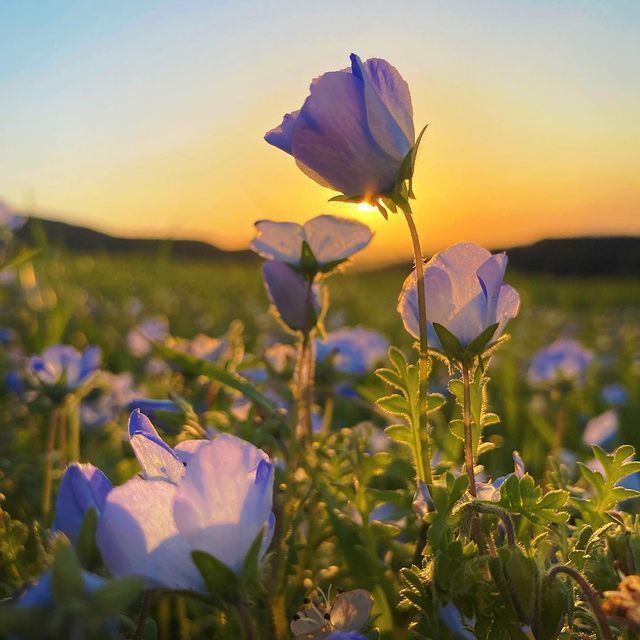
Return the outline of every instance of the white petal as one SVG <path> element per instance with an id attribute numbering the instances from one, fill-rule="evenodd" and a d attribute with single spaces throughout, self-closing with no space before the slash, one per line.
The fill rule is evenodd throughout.
<path id="1" fill-rule="evenodd" d="M 273 469 L 266 454 L 254 446 L 234 436 L 223 434 L 208 444 L 201 446 L 188 464 L 185 476 L 178 489 L 174 507 L 174 514 L 179 531 L 189 542 L 191 548 L 206 551 L 237 572 L 241 569 L 244 558 L 258 534 L 268 524 L 271 512 L 273 485 Z"/>
<path id="2" fill-rule="evenodd" d="M 330 215 L 320 215 L 306 222 L 303 228 L 305 238 L 319 264 L 324 265 L 345 260 L 355 253 L 368 245 L 374 235 L 367 226 L 357 221 Z"/>
<path id="3" fill-rule="evenodd" d="M 337 630 L 342 631 L 360 631 L 368 621 L 371 611 L 373 603 L 373 599 L 371 595 L 368 591 L 362 589 L 358 589 L 339 594 L 335 599 L 330 612 L 332 626 Z"/>
<path id="4" fill-rule="evenodd" d="M 136 477 L 110 491 L 98 525 L 96 540 L 106 565 L 115 577 L 134 575 L 145 577 L 150 588 L 203 590 L 202 580 L 191 559 L 189 543 L 178 534 L 173 515 L 173 505 L 177 489 L 174 485 L 164 482 L 147 481 Z"/>
<path id="5" fill-rule="evenodd" d="M 304 237 L 301 224 L 286 222 L 276 222 L 268 220 L 262 220 L 255 223 L 257 235 L 250 245 L 252 249 L 265 258 L 279 261 L 294 265 L 299 265 L 302 251 L 302 244 Z"/>
<path id="6" fill-rule="evenodd" d="M 144 477 L 148 480 L 162 480 L 177 484 L 184 474 L 185 470 L 184 464 L 162 440 L 139 433 L 130 438 L 131 445 L 138 461 L 143 470 Z"/>

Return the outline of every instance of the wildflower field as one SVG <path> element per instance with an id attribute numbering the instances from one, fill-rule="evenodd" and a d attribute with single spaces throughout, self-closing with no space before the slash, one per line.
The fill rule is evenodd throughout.
<path id="1" fill-rule="evenodd" d="M 420 170 L 421 128 L 414 124 L 409 86 L 388 62 L 351 56 L 350 68 L 314 79 L 306 102 L 265 136 L 268 143 L 292 156 L 301 170 L 344 205 L 343 216 L 311 215 L 305 225 L 259 220 L 251 247 L 260 258 L 246 263 L 171 259 L 165 254 L 98 255 L 71 253 L 47 243 L 18 241 L 13 233 L 23 222 L 16 213 L 2 207 L 2 282 L 0 290 L 0 638 L 304 640 L 423 639 L 563 639 L 640 637 L 640 461 L 635 459 L 640 440 L 640 284 L 636 279 L 574 279 L 510 272 L 507 256 L 461 240 L 426 260 L 412 214 L 413 175 Z M 369 228 L 350 214 L 352 203 L 369 203 L 372 216 L 404 216 L 414 249 L 403 264 L 385 269 L 353 270 L 349 259 L 373 241 Z"/>

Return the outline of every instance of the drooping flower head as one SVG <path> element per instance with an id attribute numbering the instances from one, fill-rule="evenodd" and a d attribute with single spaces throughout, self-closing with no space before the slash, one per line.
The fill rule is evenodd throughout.
<path id="1" fill-rule="evenodd" d="M 272 511 L 273 466 L 265 452 L 230 434 L 220 435 L 213 440 L 192 440 L 182 442 L 173 449 L 163 441 L 149 420 L 137 410 L 130 417 L 129 431 L 130 441 L 142 469 L 141 474 L 109 492 L 98 527 L 96 540 L 107 566 L 115 576 L 137 575 L 144 577 L 150 587 L 204 591 L 203 581 L 191 557 L 193 550 L 205 551 L 225 564 L 236 573 L 240 572 L 245 558 L 259 533 L 263 531 L 262 556 L 269 545 L 275 523 Z"/>
<path id="2" fill-rule="evenodd" d="M 95 509 L 99 517 L 102 513 L 107 496 L 112 488 L 112 484 L 100 469 L 91 464 L 72 463 L 65 471 L 57 495 L 53 530 L 63 532 L 75 544 L 85 516 L 90 507 Z"/>
<path id="3" fill-rule="evenodd" d="M 281 125 L 265 134 L 266 141 L 294 157 L 299 168 L 318 183 L 341 193 L 349 200 L 377 203 L 379 198 L 390 195 L 401 181 L 411 175 L 403 175 L 403 163 L 414 147 L 415 135 L 411 97 L 408 85 L 396 69 L 385 60 L 371 59 L 364 62 L 355 54 L 351 54 L 351 67 L 340 71 L 328 72 L 313 80 L 309 95 L 300 110 L 285 115 Z"/>
<path id="4" fill-rule="evenodd" d="M 371 371 L 380 362 L 385 359 L 389 346 L 388 340 L 377 332 L 360 327 L 349 328 L 345 327 L 329 333 L 324 340 L 317 340 L 316 345 L 317 361 L 321 362 L 331 358 L 333 366 L 338 372 L 354 375 L 362 375 Z"/>
<path id="5" fill-rule="evenodd" d="M 329 215 L 320 215 L 308 221 L 303 225 L 290 222 L 278 222 L 263 220 L 256 222 L 257 236 L 251 243 L 251 248 L 263 257 L 272 260 L 283 262 L 305 273 L 313 275 L 317 272 L 328 272 L 368 245 L 374 235 L 367 226 L 357 221 Z"/>
<path id="6" fill-rule="evenodd" d="M 54 387 L 58 386 L 70 390 L 78 388 L 90 379 L 97 372 L 101 358 L 101 353 L 99 347 L 87 347 L 82 353 L 69 345 L 55 345 L 44 350 L 40 356 L 34 356 L 29 359 L 30 369 L 37 382 L 47 387 Z"/>
<path id="7" fill-rule="evenodd" d="M 317 323 L 322 314 L 325 298 L 321 283 L 313 284 L 286 263 L 275 261 L 266 261 L 262 267 L 262 274 L 269 299 L 284 324 L 293 331 L 310 331 Z"/>
<path id="8" fill-rule="evenodd" d="M 424 277 L 427 303 L 426 313 L 429 345 L 436 350 L 446 351 L 435 324 L 439 325 L 455 337 L 464 348 L 470 347 L 478 337 L 495 325 L 493 332 L 487 338 L 488 343 L 496 341 L 502 334 L 509 320 L 517 316 L 520 300 L 517 291 L 503 282 L 507 259 L 504 253 L 493 255 L 488 251 L 474 243 L 459 243 L 435 255 L 425 264 Z M 405 281 L 398 302 L 398 310 L 408 332 L 415 337 L 419 337 L 419 320 L 415 269 Z"/>
<path id="9" fill-rule="evenodd" d="M 593 358 L 592 352 L 586 349 L 573 339 L 558 339 L 550 345 L 538 351 L 533 358 L 527 374 L 528 379 L 531 384 L 536 386 L 543 385 L 553 385 L 561 383 L 583 384 L 587 369 Z"/>

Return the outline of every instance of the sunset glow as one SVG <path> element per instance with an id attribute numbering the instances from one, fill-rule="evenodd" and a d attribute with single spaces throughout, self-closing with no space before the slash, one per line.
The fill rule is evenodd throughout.
<path id="1" fill-rule="evenodd" d="M 302 221 L 320 213 L 356 216 L 376 229 L 376 239 L 360 260 L 391 259 L 407 254 L 408 242 L 401 217 L 392 215 L 387 223 L 373 207 L 326 202 L 335 194 L 306 179 L 290 158 L 269 148 L 262 136 L 307 96 L 310 79 L 328 69 L 345 68 L 350 51 L 391 61 L 411 85 L 417 129 L 428 123 L 417 163 L 414 188 L 419 199 L 415 211 L 427 252 L 439 249 L 461 237 L 499 248 L 552 236 L 640 233 L 640 89 L 638 84 L 640 5 L 630 2 L 604 3 L 462 2 L 446 5 L 417 2 L 394 4 L 375 2 L 304 4 L 283 1 L 271 6 L 258 2 L 108 3 L 98 8 L 50 1 L 5 5 L 0 12 L 4 28 L 0 72 L 3 99 L 0 105 L 0 197 L 18 208 L 120 234 L 200 238 L 227 248 L 247 247 L 256 218 Z"/>

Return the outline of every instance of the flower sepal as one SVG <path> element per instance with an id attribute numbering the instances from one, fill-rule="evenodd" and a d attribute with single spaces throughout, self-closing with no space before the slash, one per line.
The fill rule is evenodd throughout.
<path id="1" fill-rule="evenodd" d="M 481 365 L 483 356 L 493 347 L 497 344 L 497 341 L 491 342 L 494 335 L 498 327 L 499 323 L 495 323 L 491 325 L 484 330 L 465 347 L 458 338 L 445 327 L 437 322 L 433 322 L 433 326 L 443 349 L 442 354 L 453 364 L 460 364 L 471 368 L 477 358 Z"/>

